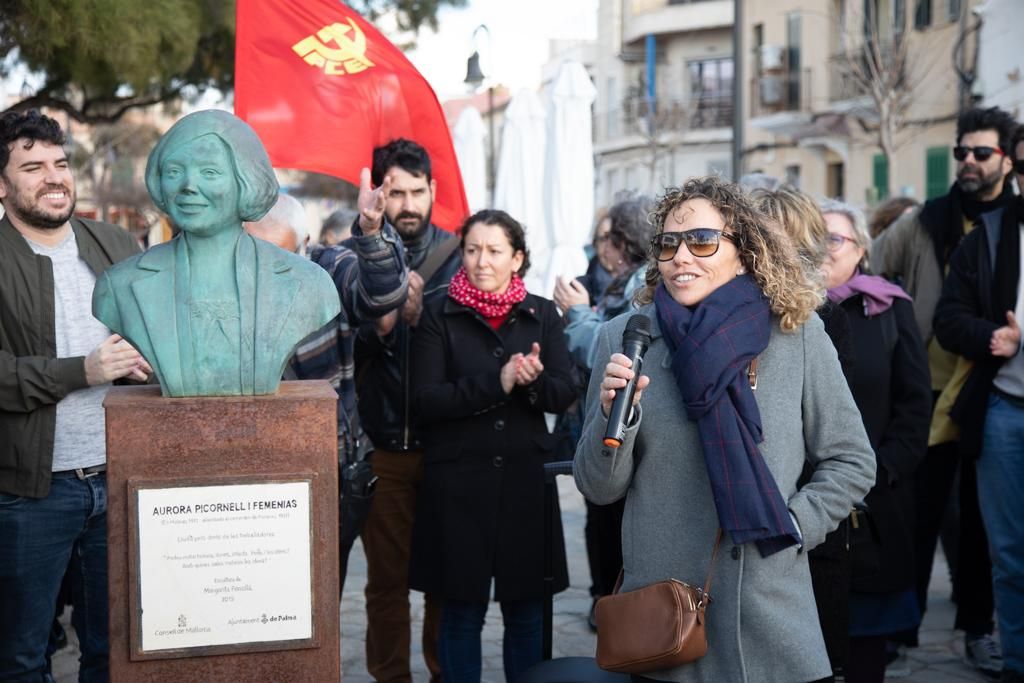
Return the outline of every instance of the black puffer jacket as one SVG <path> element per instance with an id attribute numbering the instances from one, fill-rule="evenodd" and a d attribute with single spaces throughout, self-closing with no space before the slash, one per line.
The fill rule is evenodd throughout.
<path id="1" fill-rule="evenodd" d="M 420 451 L 423 447 L 422 435 L 416 427 L 411 405 L 411 393 L 412 361 L 410 357 L 415 328 L 411 328 L 400 318 L 388 339 L 380 340 L 370 323 L 360 328 L 355 344 L 356 378 L 359 412 L 363 428 L 375 447 L 391 451 Z M 423 296 L 424 310 L 432 301 L 446 297 L 448 285 L 452 277 L 461 265 L 461 254 L 457 247 L 424 285 Z M 419 249 L 406 251 L 407 264 L 410 270 L 416 270 L 422 266 L 432 251 L 448 240 L 457 238 L 431 224 Z"/>

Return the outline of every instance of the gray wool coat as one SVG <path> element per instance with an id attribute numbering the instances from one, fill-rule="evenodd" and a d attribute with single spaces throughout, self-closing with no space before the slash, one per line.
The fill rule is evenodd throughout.
<path id="1" fill-rule="evenodd" d="M 760 356 L 756 394 L 765 440 L 758 445 L 799 527 L 804 542 L 763 559 L 753 543 L 735 547 L 727 536 L 722 540 L 710 593 L 713 600 L 707 611 L 708 655 L 692 664 L 644 675 L 658 680 L 715 683 L 806 682 L 832 675 L 816 612 L 806 551 L 818 545 L 866 494 L 875 481 L 875 457 L 831 343 L 820 320 L 816 316 L 792 333 L 782 333 L 774 316 L 769 346 Z M 601 414 L 598 394 L 605 360 L 597 362 L 587 396 L 587 416 L 575 458 L 574 473 L 578 488 L 592 503 L 607 504 L 626 496 L 622 535 L 625 592 L 671 577 L 700 587 L 705 581 L 718 522 L 696 424 L 688 419 L 670 368 L 671 356 L 659 329 L 653 304 L 638 310 L 652 319 L 653 340 L 644 360 L 644 373 L 652 378 L 621 448 L 609 449 L 601 443 L 607 420 Z M 629 315 L 622 315 L 607 323 L 599 333 L 597 359 L 606 359 L 621 347 L 622 333 Z M 812 479 L 797 491 L 797 483 L 806 456 L 816 467 Z"/>

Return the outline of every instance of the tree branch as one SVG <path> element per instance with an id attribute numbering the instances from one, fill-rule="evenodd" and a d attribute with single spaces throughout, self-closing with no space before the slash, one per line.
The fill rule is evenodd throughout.
<path id="1" fill-rule="evenodd" d="M 67 99 L 52 95 L 46 88 L 34 95 L 20 101 L 10 107 L 7 111 L 22 111 L 35 108 L 51 108 L 66 112 L 71 118 L 80 123 L 94 125 L 115 123 L 123 114 L 132 109 L 146 107 L 165 102 L 180 96 L 182 87 L 178 86 L 168 89 L 163 89 L 153 95 L 112 100 L 97 99 L 84 101 L 80 108 Z M 112 107 L 102 113 L 92 113 L 91 110 Z"/>

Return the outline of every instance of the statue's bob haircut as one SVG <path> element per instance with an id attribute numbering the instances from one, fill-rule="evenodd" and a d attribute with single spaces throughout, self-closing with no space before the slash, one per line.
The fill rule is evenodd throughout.
<path id="1" fill-rule="evenodd" d="M 213 135 L 223 142 L 228 152 L 239 187 L 239 217 L 241 221 L 256 221 L 263 217 L 276 202 L 279 189 L 278 183 L 265 148 L 253 129 L 244 121 L 230 113 L 219 110 L 204 110 L 187 115 L 174 124 L 159 140 L 149 156 L 145 174 L 146 186 L 156 206 L 168 214 L 161 188 L 161 170 L 165 157 L 180 146 L 207 135 Z"/>

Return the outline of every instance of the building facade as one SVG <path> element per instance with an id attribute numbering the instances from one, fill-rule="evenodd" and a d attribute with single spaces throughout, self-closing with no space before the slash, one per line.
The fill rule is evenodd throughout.
<path id="1" fill-rule="evenodd" d="M 814 195 L 836 197 L 869 207 L 890 196 L 903 195 L 921 200 L 947 193 L 954 176 L 951 148 L 955 143 L 955 121 L 962 108 L 980 99 L 954 67 L 966 74 L 974 70 L 971 9 L 979 3 L 961 0 L 742 0 L 743 72 L 746 82 L 743 172 L 760 171 L 789 182 Z M 889 156 L 883 153 L 879 131 L 887 126 L 893 133 Z M 898 91 L 905 95 L 880 106 L 880 98 Z M 873 89 L 887 78 L 893 87 Z"/>
<path id="2" fill-rule="evenodd" d="M 596 206 L 609 206 L 618 192 L 628 190 L 657 193 L 687 177 L 715 172 L 731 176 L 733 59 L 732 48 L 733 0 L 601 0 L 599 7 L 597 50 L 592 74 L 598 93 L 594 108 L 594 135 Z"/>

